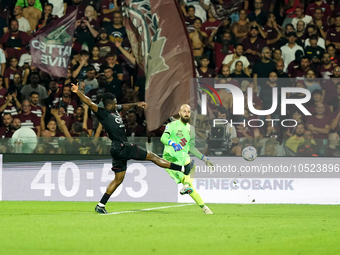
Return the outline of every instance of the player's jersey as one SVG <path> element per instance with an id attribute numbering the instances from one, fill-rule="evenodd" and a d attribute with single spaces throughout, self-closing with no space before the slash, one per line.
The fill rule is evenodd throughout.
<path id="1" fill-rule="evenodd" d="M 195 134 L 194 127 L 189 124 L 183 124 L 179 119 L 168 124 L 165 129 L 164 133 L 162 137 L 162 143 L 166 143 L 164 147 L 163 157 L 171 162 L 176 162 L 184 164 L 190 159 L 189 152 L 191 146 L 195 147 Z M 181 145 L 183 149 L 179 151 L 175 152 L 173 147 L 171 145 L 167 145 L 167 143 L 163 137 L 163 136 L 167 135 L 168 139 L 176 143 Z"/>
<path id="2" fill-rule="evenodd" d="M 93 113 L 97 116 L 98 119 L 105 129 L 108 135 L 112 142 L 113 143 L 119 143 L 128 142 L 126 135 L 125 128 L 125 126 L 121 117 L 118 112 L 118 111 L 122 109 L 122 106 L 118 105 L 117 107 L 117 111 L 113 113 L 101 107 L 98 107 L 98 111 Z"/>

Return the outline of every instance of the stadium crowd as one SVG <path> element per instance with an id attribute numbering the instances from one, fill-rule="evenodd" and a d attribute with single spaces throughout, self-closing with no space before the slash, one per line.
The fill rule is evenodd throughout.
<path id="1" fill-rule="evenodd" d="M 231 155 L 240 155 L 242 148 L 249 143 L 261 150 L 260 155 L 274 156 L 287 154 L 287 148 L 291 155 L 312 156 L 340 156 L 339 150 L 340 86 L 340 3 L 336 0 L 322 1 L 304 0 L 245 0 L 237 6 L 237 10 L 227 18 L 217 19 L 211 13 L 211 5 L 228 3 L 234 0 L 178 0 L 190 40 L 199 78 L 211 78 L 213 82 L 234 84 L 246 92 L 247 87 L 253 87 L 253 102 L 255 109 L 269 109 L 272 104 L 272 88 L 299 87 L 308 89 L 312 94 L 312 101 L 305 105 L 313 115 L 307 118 L 296 107 L 288 109 L 289 117 L 299 122 L 295 128 L 283 128 L 266 121 L 263 128 L 253 128 L 247 125 L 247 121 L 261 117 L 252 115 L 246 107 L 244 116 L 232 116 L 232 98 L 228 92 L 219 90 L 224 107 L 209 103 L 212 118 L 223 117 L 237 121 L 245 121 L 245 125 L 238 125 L 227 130 L 231 135 Z M 70 84 L 78 82 L 83 92 L 95 102 L 100 104 L 101 96 L 105 91 L 115 94 L 119 103 L 132 103 L 144 100 L 145 74 L 136 64 L 124 25 L 120 0 L 20 0 L 16 1 L 2 0 L 0 6 L 0 109 L 2 115 L 0 134 L 2 138 L 10 138 L 19 127 L 31 127 L 39 137 L 44 137 L 36 148 L 35 153 L 102 153 L 96 139 L 87 140 L 84 145 L 78 137 L 105 137 L 106 133 L 93 115 L 70 90 Z M 68 15 L 78 7 L 75 35 L 73 39 L 71 60 L 66 78 L 55 78 L 31 65 L 29 42 L 32 35 L 58 17 Z M 161 136 L 164 126 L 152 132 L 147 131 L 144 113 L 139 108 L 121 113 L 128 136 L 137 137 Z M 0 142 L 0 152 L 12 152 L 13 148 L 6 142 Z M 280 112 L 276 111 L 266 119 L 281 119 Z M 303 98 L 304 94 L 292 93 L 289 98 Z"/>

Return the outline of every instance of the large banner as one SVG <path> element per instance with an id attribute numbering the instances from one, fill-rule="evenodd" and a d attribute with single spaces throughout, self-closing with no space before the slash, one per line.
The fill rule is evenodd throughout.
<path id="1" fill-rule="evenodd" d="M 33 38 L 30 42 L 30 48 L 32 59 L 32 65 L 56 77 L 66 77 L 72 49 L 72 41 L 75 28 L 76 16 L 77 10 L 73 11 L 73 12 L 51 22 L 50 24 L 39 30 L 34 34 Z"/>
<path id="2" fill-rule="evenodd" d="M 137 63 L 145 72 L 146 76 L 146 101 L 149 106 L 146 115 L 149 131 L 154 130 L 158 128 L 171 116 L 178 113 L 180 105 L 190 102 L 190 78 L 194 78 L 194 69 L 192 52 L 187 31 L 178 4 L 176 0 L 126 0 L 124 5 L 125 23 L 127 32 Z"/>
<path id="3" fill-rule="evenodd" d="M 230 15 L 234 13 L 239 11 L 239 5 L 245 0 L 235 0 L 231 1 L 225 1 L 221 4 L 220 2 L 214 1 L 211 5 L 211 12 L 214 17 L 219 20 L 225 19 L 230 17 Z"/>

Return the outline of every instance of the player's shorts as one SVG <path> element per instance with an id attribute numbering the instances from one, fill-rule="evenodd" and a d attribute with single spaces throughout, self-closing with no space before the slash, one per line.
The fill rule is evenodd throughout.
<path id="1" fill-rule="evenodd" d="M 116 173 L 126 171 L 127 167 L 127 160 L 133 159 L 138 160 L 145 160 L 147 156 L 147 151 L 145 148 L 141 147 L 137 144 L 125 143 L 119 143 L 121 144 L 116 144 L 112 145 L 110 152 L 112 157 L 112 170 Z"/>

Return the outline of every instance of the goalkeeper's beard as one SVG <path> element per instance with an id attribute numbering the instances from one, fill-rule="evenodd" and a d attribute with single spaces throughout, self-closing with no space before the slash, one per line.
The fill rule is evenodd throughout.
<path id="1" fill-rule="evenodd" d="M 186 118 L 188 119 L 185 118 L 181 115 L 180 117 L 182 122 L 184 123 L 188 123 L 190 121 L 190 117 Z"/>

